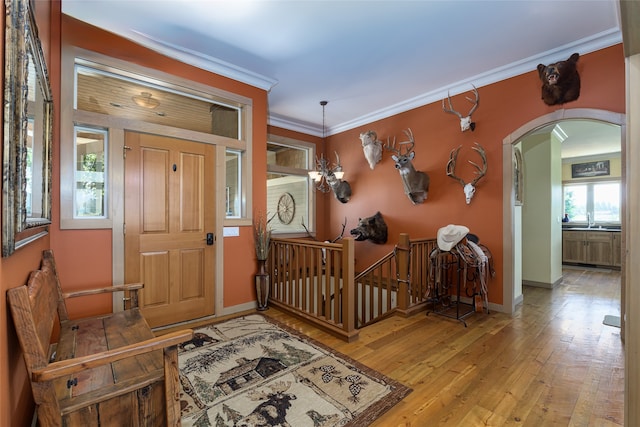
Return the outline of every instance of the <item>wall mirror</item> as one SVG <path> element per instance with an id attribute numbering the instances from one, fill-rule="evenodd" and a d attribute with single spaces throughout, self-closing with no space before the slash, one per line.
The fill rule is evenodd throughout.
<path id="1" fill-rule="evenodd" d="M 51 221 L 51 149 L 53 104 L 48 74 L 30 0 L 11 0 L 6 2 L 5 43 L 3 171 L 2 216 L 2 256 L 9 256 L 17 249 L 48 233 L 48 226 Z"/>

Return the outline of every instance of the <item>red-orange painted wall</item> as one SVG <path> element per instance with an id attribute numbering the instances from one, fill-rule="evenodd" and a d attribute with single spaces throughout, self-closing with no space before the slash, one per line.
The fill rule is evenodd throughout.
<path id="1" fill-rule="evenodd" d="M 496 303 L 502 303 L 502 139 L 528 121 L 556 109 L 544 105 L 539 98 L 539 83 L 534 71 L 480 89 L 481 105 L 474 115 L 477 126 L 475 132 L 461 134 L 456 117 L 443 113 L 438 102 L 327 138 L 326 150 L 321 148 L 319 139 L 274 128 L 268 130 L 278 135 L 295 137 L 316 143 L 320 152 L 338 151 L 353 192 L 352 200 L 343 206 L 330 195 L 319 195 L 317 204 L 318 236 L 322 238 L 334 237 L 344 217 L 348 218 L 347 230 L 354 226 L 359 216 L 367 216 L 381 210 L 389 226 L 389 242 L 383 246 L 360 241 L 355 245 L 358 269 L 391 250 L 400 232 L 409 232 L 412 237 L 433 237 L 439 227 L 451 223 L 466 224 L 493 251 L 498 275 L 489 285 L 490 300 Z M 60 37 L 81 47 L 253 98 L 254 188 L 254 206 L 264 206 L 266 202 L 266 174 L 267 94 L 263 91 L 177 62 L 114 35 L 86 25 L 60 14 L 60 1 L 37 2 L 38 23 L 44 19 L 42 34 L 49 66 L 56 111 L 60 112 Z M 67 289 L 78 289 L 111 281 L 111 232 L 103 230 L 59 230 L 59 114 L 54 129 L 53 225 L 50 236 L 31 244 L 0 262 L 0 292 L 24 284 L 30 271 L 38 267 L 41 251 L 49 247 L 55 250 L 61 278 Z M 429 199 L 422 205 L 413 206 L 403 193 L 401 182 L 387 152 L 372 172 L 363 157 L 358 134 L 364 130 L 375 129 L 380 137 L 393 136 L 402 137 L 401 131 L 410 126 L 416 138 L 416 168 L 432 175 Z M 29 426 L 33 410 L 30 390 L 12 323 L 5 304 L 0 304 L 0 422 L 2 426 Z M 621 45 L 582 56 L 578 64 L 584 86 L 579 100 L 569 104 L 565 108 L 595 108 L 624 113 L 624 60 Z M 246 260 L 255 258 L 250 227 L 241 227 L 239 238 L 224 240 L 225 259 L 224 296 L 226 307 L 254 300 L 253 268 L 246 268 Z M 461 167 L 468 159 L 477 160 L 468 148 L 475 141 L 481 143 L 487 152 L 489 171 L 478 187 L 478 191 L 471 205 L 465 205 L 460 185 L 445 176 L 444 169 L 450 150 L 460 144 L 464 146 L 457 161 Z M 111 310 L 111 299 L 96 298 L 89 304 L 71 305 L 71 315 L 78 316 Z M 467 101 L 460 95 L 452 98 L 456 107 L 464 112 Z M 460 167 L 458 174 L 468 179 L 472 169 Z"/>
<path id="2" fill-rule="evenodd" d="M 623 113 L 625 108 L 625 71 L 622 45 L 612 47 L 582 56 L 579 61 L 582 88 L 580 98 L 561 107 L 548 107 L 540 100 L 540 83 L 536 70 L 479 89 L 480 105 L 472 117 L 477 125 L 474 132 L 461 132 L 458 117 L 443 112 L 440 101 L 395 116 L 329 137 L 326 152 L 338 151 L 347 181 L 351 184 L 353 195 L 348 204 L 341 204 L 330 195 L 317 195 L 328 202 L 326 230 L 330 234 L 338 232 L 346 215 L 348 230 L 356 226 L 358 218 L 372 215 L 380 210 L 389 228 L 389 242 L 383 246 L 367 242 L 356 242 L 356 269 L 360 271 L 382 256 L 393 250 L 400 233 L 409 233 L 411 238 L 435 237 L 438 229 L 449 224 L 461 224 L 467 226 L 492 251 L 497 275 L 489 283 L 489 300 L 498 304 L 502 303 L 503 232 L 502 227 L 503 182 L 502 177 L 502 140 L 521 126 L 538 117 L 558 109 L 593 108 Z M 384 152 L 382 161 L 371 171 L 363 155 L 359 134 L 372 128 L 381 140 L 396 136 L 398 141 L 407 140 L 401 130 L 410 128 L 416 138 L 414 168 L 429 173 L 431 181 L 428 198 L 423 204 L 413 205 L 404 193 L 402 183 L 389 152 Z M 470 205 L 466 205 L 461 184 L 446 176 L 445 169 L 451 150 L 462 144 L 457 163 L 456 174 L 467 182 L 473 179 L 474 168 L 466 161 L 480 162 L 479 156 L 471 148 L 475 142 L 481 143 L 487 154 L 488 172 L 477 185 L 477 191 Z M 452 97 L 455 108 L 464 113 L 468 112 L 471 104 L 463 97 L 471 95 L 467 93 Z"/>

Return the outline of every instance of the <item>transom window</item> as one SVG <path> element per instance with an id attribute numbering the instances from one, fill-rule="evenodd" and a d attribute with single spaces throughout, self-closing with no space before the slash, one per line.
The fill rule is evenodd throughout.
<path id="1" fill-rule="evenodd" d="M 75 109 L 126 118 L 173 127 L 218 135 L 241 140 L 241 117 L 239 108 L 191 94 L 182 93 L 147 81 L 142 80 L 142 76 L 132 77 L 126 74 L 120 75 L 82 65 L 76 63 L 75 72 L 76 86 Z"/>

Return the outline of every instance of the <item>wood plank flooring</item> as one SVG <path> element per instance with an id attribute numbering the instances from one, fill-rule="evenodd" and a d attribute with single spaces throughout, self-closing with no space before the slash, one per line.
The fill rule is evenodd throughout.
<path id="1" fill-rule="evenodd" d="M 466 319 L 468 327 L 457 321 L 432 314 L 420 313 L 409 318 L 393 317 L 361 330 L 359 341 L 345 343 L 274 308 L 264 313 L 412 388 L 413 392 L 374 423 L 373 427 L 408 426 L 523 426 L 530 427 L 553 426 L 593 426 L 606 427 L 623 425 L 624 379 L 624 357 L 619 328 L 603 325 L 604 315 L 619 315 L 620 293 L 620 273 L 615 271 L 564 269 L 562 283 L 552 290 L 529 287 L 524 288 L 524 302 L 512 316 L 499 313 L 477 313 Z"/>

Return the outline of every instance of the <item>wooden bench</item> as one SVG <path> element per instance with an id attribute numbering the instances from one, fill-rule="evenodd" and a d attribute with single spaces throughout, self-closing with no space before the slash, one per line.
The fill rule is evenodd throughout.
<path id="1" fill-rule="evenodd" d="M 87 291 L 62 293 L 52 251 L 44 251 L 41 269 L 32 272 L 26 285 L 8 290 L 8 300 L 27 368 L 40 426 L 180 426 L 179 374 L 177 346 L 193 337 L 193 331 L 189 329 L 155 337 L 150 328 L 137 307 L 137 292 L 143 284 L 122 285 Z M 64 299 L 115 291 L 126 291 L 130 297 L 131 307 L 123 311 L 96 317 L 70 320 Z M 57 315 L 59 322 L 59 341 L 50 345 Z"/>

